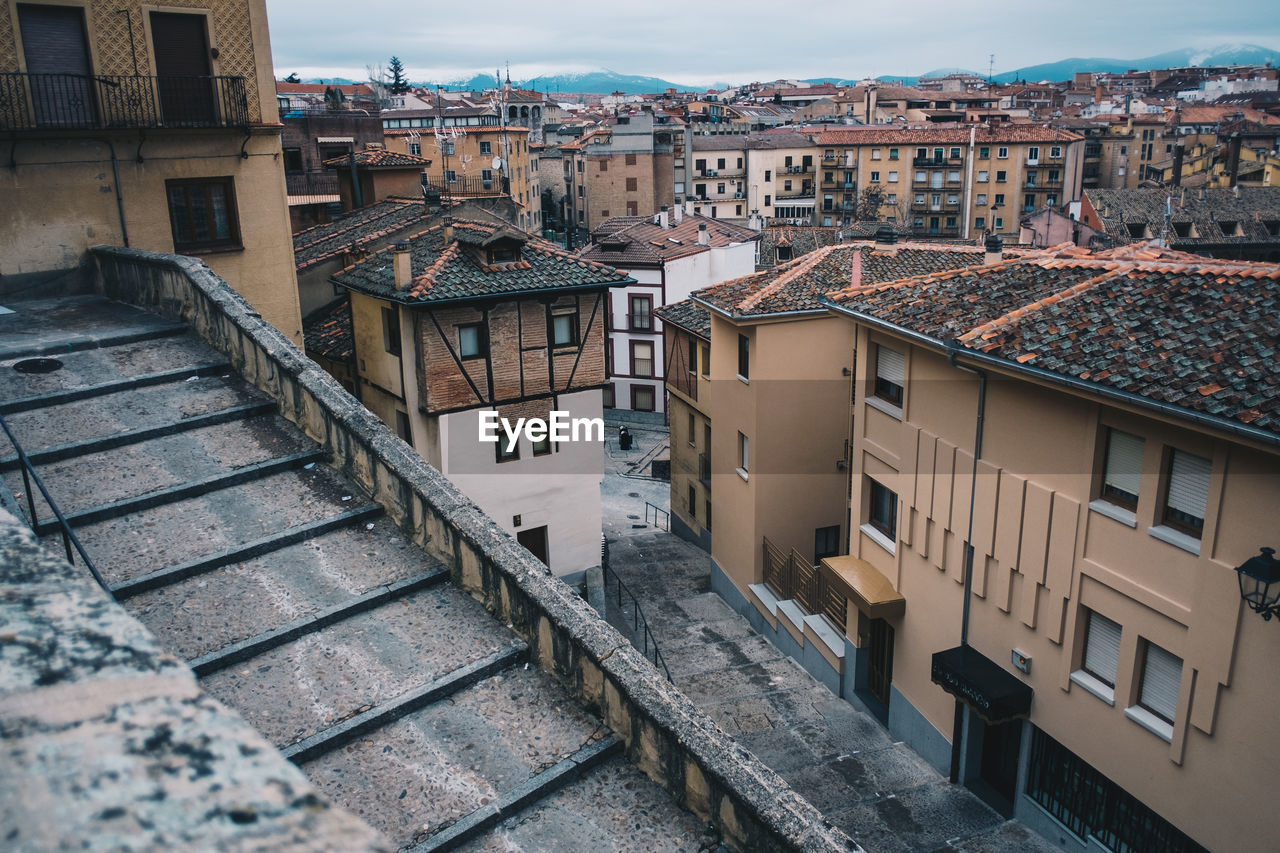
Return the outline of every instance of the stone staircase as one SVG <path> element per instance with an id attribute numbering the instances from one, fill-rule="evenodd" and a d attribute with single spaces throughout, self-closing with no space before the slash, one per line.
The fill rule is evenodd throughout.
<path id="1" fill-rule="evenodd" d="M 526 644 L 451 581 L 449 573 L 384 518 L 380 507 L 328 466 L 319 447 L 275 412 L 275 402 L 242 381 L 219 354 L 180 326 L 98 296 L 14 303 L 0 321 L 0 410 L 118 601 L 196 672 L 205 691 L 241 714 L 333 800 L 383 832 L 396 848 L 416 850 L 696 850 L 716 845 L 699 822 L 624 758 L 620 740 L 551 677 L 529 663 Z M 0 469 L 9 495 L 50 549 L 60 552 L 63 538 L 48 506 L 36 499 L 32 516 L 13 448 L 0 438 Z M 51 372 L 23 373 L 12 366 L 34 356 L 61 361 Z"/>

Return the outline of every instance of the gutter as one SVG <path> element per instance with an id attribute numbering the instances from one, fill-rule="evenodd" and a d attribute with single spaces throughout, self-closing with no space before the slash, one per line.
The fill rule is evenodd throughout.
<path id="1" fill-rule="evenodd" d="M 1280 448 L 1280 434 L 1149 398 L 1123 390 L 1100 385 L 1040 368 L 1018 363 L 1004 358 L 965 348 L 957 348 L 956 353 L 964 358 L 1002 371 L 1034 377 L 1047 383 L 1057 385 L 1087 396 L 1121 403 L 1182 421 L 1191 423 L 1274 448 Z M 952 349 L 942 341 L 847 307 L 822 297 L 821 301 L 831 311 L 845 315 L 923 346 L 949 355 Z"/>

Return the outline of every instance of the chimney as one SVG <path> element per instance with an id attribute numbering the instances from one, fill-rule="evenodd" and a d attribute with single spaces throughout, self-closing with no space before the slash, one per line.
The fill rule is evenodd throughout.
<path id="1" fill-rule="evenodd" d="M 673 210 L 673 221 L 675 225 L 681 224 L 683 217 L 684 210 L 682 204 L 676 204 Z"/>
<path id="2" fill-rule="evenodd" d="M 1002 256 L 1003 242 L 1001 236 L 992 234 L 986 237 L 984 243 L 985 252 L 984 257 L 984 265 L 992 265 L 1002 262 Z"/>
<path id="3" fill-rule="evenodd" d="M 697 244 L 701 246 L 709 246 L 710 242 L 709 234 L 705 223 L 700 223 L 698 227 Z"/>
<path id="4" fill-rule="evenodd" d="M 1239 133 L 1232 133 L 1229 140 L 1229 186 L 1235 187 L 1237 184 L 1241 147 L 1241 139 Z"/>
<path id="5" fill-rule="evenodd" d="M 896 256 L 898 250 L 897 243 L 898 236 L 896 231 L 892 226 L 886 225 L 880 225 L 875 232 L 875 248 L 877 251 L 884 252 L 892 256 Z"/>
<path id="6" fill-rule="evenodd" d="M 405 242 L 398 242 L 393 245 L 394 286 L 397 291 L 401 291 L 408 287 L 412 280 L 411 254 L 409 243 Z"/>
<path id="7" fill-rule="evenodd" d="M 1173 165 L 1172 186 L 1177 187 L 1181 185 L 1181 175 L 1184 152 L 1184 144 L 1181 142 L 1177 142 L 1174 147 Z"/>
<path id="8" fill-rule="evenodd" d="M 661 228 L 665 230 L 669 227 L 668 212 L 668 206 L 664 204 L 661 206 L 660 211 L 656 218 L 657 223 Z"/>

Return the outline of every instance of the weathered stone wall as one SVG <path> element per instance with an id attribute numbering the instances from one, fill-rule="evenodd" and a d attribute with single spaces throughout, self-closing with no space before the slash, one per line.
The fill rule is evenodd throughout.
<path id="1" fill-rule="evenodd" d="M 362 821 L 322 800 L 305 776 L 234 712 L 204 694 L 188 666 L 163 650 L 149 632 L 108 597 L 82 565 L 73 566 L 41 548 L 23 522 L 0 508 L 0 744 L 4 757 L 0 781 L 0 836 L 8 852 L 76 849 L 126 851 L 157 850 L 389 851 L 393 849 Z"/>
<path id="2" fill-rule="evenodd" d="M 630 759 L 698 816 L 717 826 L 731 850 L 858 850 L 857 844 L 823 822 L 820 813 L 777 775 L 728 737 L 580 598 L 390 431 L 319 367 L 305 357 L 199 260 L 123 249 L 101 248 L 92 251 L 100 270 L 99 285 L 107 295 L 184 321 L 228 357 L 245 378 L 276 398 L 281 411 L 333 454 L 333 464 L 362 486 L 413 539 L 451 568 L 455 579 L 528 642 L 533 660 L 567 685 L 625 741 Z"/>

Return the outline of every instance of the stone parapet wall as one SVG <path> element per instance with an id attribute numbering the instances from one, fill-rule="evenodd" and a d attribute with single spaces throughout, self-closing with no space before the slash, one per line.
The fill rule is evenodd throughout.
<path id="1" fill-rule="evenodd" d="M 330 451 L 333 465 L 363 487 L 419 545 L 450 568 L 455 579 L 530 645 L 531 658 L 565 684 L 625 741 L 630 759 L 697 816 L 717 826 L 728 848 L 740 850 L 860 850 L 837 829 L 825 825 L 819 812 L 762 763 L 725 734 L 564 583 L 548 574 L 547 569 L 301 352 L 198 260 L 124 249 L 94 248 L 99 286 L 108 296 L 188 322 L 199 335 L 225 354 L 244 378 L 274 397 L 283 415 Z"/>

